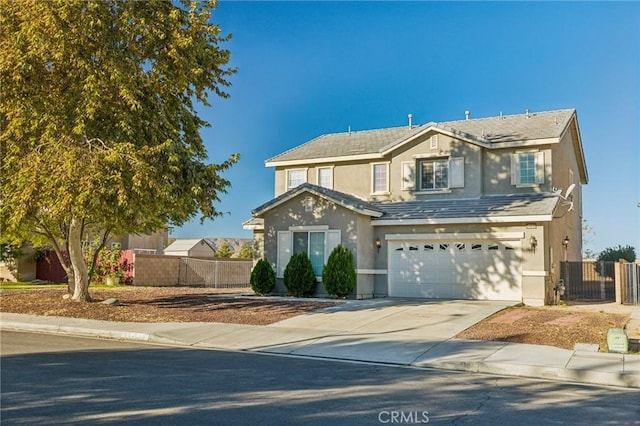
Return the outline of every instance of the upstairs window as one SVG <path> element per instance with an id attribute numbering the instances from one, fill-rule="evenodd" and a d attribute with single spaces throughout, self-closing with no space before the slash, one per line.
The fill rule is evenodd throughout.
<path id="1" fill-rule="evenodd" d="M 521 186 L 533 186 L 544 183 L 544 152 L 522 152 L 518 153 L 512 154 L 511 159 L 511 177 L 512 185 Z"/>
<path id="2" fill-rule="evenodd" d="M 388 177 L 388 163 L 377 163 L 372 165 L 372 193 L 388 193 L 388 186 L 389 182 Z"/>
<path id="3" fill-rule="evenodd" d="M 449 162 L 447 158 L 446 160 L 438 160 L 420 161 L 420 190 L 426 190 L 444 189 L 448 188 L 449 170 Z"/>
<path id="4" fill-rule="evenodd" d="M 294 188 L 306 182 L 306 170 L 302 169 L 296 170 L 287 170 L 287 190 Z"/>
<path id="5" fill-rule="evenodd" d="M 333 171 L 332 167 L 323 167 L 318 169 L 318 185 L 329 189 L 333 189 Z"/>
<path id="6" fill-rule="evenodd" d="M 451 188 L 464 188 L 464 157 L 452 157 L 450 158 L 428 159 L 417 161 L 418 174 L 415 173 L 415 167 L 416 163 L 410 162 L 402 162 L 402 184 L 401 189 L 406 190 L 411 190 L 416 188 L 420 191 L 434 191 L 445 190 Z"/>

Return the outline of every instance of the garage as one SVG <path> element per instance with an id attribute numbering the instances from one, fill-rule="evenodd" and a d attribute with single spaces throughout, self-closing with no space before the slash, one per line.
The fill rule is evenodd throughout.
<path id="1" fill-rule="evenodd" d="M 389 280 L 389 295 L 395 297 L 496 300 L 508 300 L 521 301 L 522 267 L 521 241 L 483 240 L 401 240 L 389 242 L 388 276 Z"/>

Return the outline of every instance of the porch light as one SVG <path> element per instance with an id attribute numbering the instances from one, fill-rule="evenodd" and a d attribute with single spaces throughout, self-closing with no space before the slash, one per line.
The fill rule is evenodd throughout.
<path id="1" fill-rule="evenodd" d="M 566 248 L 568 245 L 570 240 L 568 236 L 565 236 L 564 240 L 562 241 L 562 245 Z"/>
<path id="2" fill-rule="evenodd" d="M 532 252 L 533 251 L 534 253 L 537 246 L 537 240 L 535 236 L 531 235 L 529 241 Z"/>
<path id="3" fill-rule="evenodd" d="M 375 246 L 378 250 L 378 252 L 379 252 L 382 245 L 382 243 L 380 239 L 378 238 L 376 238 L 375 242 Z"/>

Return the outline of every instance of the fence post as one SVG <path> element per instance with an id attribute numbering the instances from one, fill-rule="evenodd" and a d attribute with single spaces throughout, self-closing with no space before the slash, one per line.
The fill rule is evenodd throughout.
<path id="1" fill-rule="evenodd" d="M 615 304 L 623 304 L 623 297 L 622 274 L 622 266 L 621 262 L 616 262 L 614 265 L 614 274 L 615 296 Z"/>

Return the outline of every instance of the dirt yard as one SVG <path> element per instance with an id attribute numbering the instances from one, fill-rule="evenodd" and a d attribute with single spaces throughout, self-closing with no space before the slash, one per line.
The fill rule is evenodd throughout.
<path id="1" fill-rule="evenodd" d="M 225 292 L 252 294 L 252 290 L 224 290 L 204 288 L 172 287 L 132 287 L 96 288 L 89 291 L 95 303 L 79 303 L 64 299 L 65 289 L 0 290 L 0 311 L 5 312 L 52 316 L 61 316 L 111 321 L 132 322 L 215 322 L 257 325 L 265 325 L 334 305 L 330 303 L 317 302 L 310 298 L 308 302 L 269 300 L 259 298 L 234 298 Z M 98 303 L 110 298 L 116 298 L 120 305 L 107 305 Z"/>
<path id="2" fill-rule="evenodd" d="M 96 303 L 78 303 L 63 299 L 66 289 L 0 290 L 0 311 L 38 315 L 61 316 L 111 321 L 136 322 L 218 322 L 257 325 L 265 325 L 328 307 L 334 304 L 319 301 L 272 300 L 261 298 L 235 298 L 228 292 L 252 294 L 252 290 L 224 290 L 204 288 L 173 287 L 169 288 L 124 286 L 111 288 L 95 288 L 90 291 Z M 572 306 L 530 307 L 513 307 L 494 314 L 456 336 L 463 339 L 502 341 L 547 345 L 573 350 L 575 343 L 598 344 L 601 351 L 606 350 L 606 336 L 609 328 L 622 328 L 630 318 L 631 307 L 611 304 L 601 305 L 585 305 Z M 116 298 L 121 303 L 115 307 L 98 303 L 109 298 Z"/>
<path id="3" fill-rule="evenodd" d="M 499 312 L 478 323 L 456 336 L 465 339 L 513 342 L 546 345 L 567 349 L 573 349 L 576 343 L 598 344 L 600 351 L 607 351 L 607 333 L 610 328 L 623 328 L 630 318 L 631 308 L 627 306 L 611 304 L 583 304 L 585 305 L 533 307 L 513 307 Z"/>

